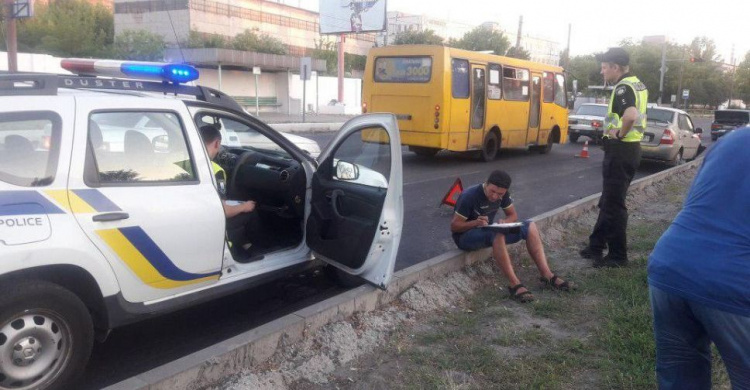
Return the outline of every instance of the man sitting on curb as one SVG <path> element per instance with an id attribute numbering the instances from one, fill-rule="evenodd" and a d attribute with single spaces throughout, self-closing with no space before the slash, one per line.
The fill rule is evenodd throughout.
<path id="1" fill-rule="evenodd" d="M 509 191 L 511 178 L 505 171 L 494 170 L 484 184 L 473 186 L 462 192 L 455 207 L 455 213 L 451 223 L 451 229 L 455 243 L 462 250 L 471 251 L 491 247 L 494 259 L 510 283 L 509 290 L 511 298 L 523 302 L 534 301 L 534 296 L 520 281 L 514 271 L 506 245 L 516 243 L 522 239 L 526 241 L 527 249 L 541 275 L 540 281 L 545 285 L 563 291 L 569 291 L 574 285 L 556 276 L 549 268 L 539 232 L 535 224 L 529 220 L 524 221 L 522 227 L 504 231 L 500 231 L 483 227 L 491 224 L 495 219 L 498 209 L 502 208 L 506 217 L 498 223 L 507 223 L 516 222 L 518 218 Z"/>

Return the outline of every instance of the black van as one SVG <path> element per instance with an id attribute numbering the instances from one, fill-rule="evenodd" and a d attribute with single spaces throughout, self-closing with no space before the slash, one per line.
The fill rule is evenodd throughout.
<path id="1" fill-rule="evenodd" d="M 743 110 L 730 109 L 726 110 L 716 110 L 714 121 L 711 126 L 711 137 L 712 141 L 716 141 L 719 137 L 724 135 L 737 128 L 746 126 L 750 126 L 750 110 Z"/>

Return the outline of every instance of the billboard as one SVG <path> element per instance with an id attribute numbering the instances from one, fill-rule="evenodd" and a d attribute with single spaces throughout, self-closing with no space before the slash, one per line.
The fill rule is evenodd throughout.
<path id="1" fill-rule="evenodd" d="M 320 34 L 328 34 L 353 33 L 383 31 L 386 29 L 386 0 L 320 0 L 319 4 L 320 20 Z"/>

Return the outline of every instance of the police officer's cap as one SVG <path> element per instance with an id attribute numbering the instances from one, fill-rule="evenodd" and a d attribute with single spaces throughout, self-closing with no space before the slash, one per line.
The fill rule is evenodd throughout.
<path id="1" fill-rule="evenodd" d="M 623 48 L 619 47 L 614 47 L 608 49 L 605 53 L 597 55 L 598 62 L 604 62 L 617 64 L 621 66 L 629 66 L 629 54 Z"/>

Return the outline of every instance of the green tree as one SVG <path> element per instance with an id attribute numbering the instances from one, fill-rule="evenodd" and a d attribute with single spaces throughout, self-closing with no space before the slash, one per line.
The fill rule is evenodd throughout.
<path id="1" fill-rule="evenodd" d="M 441 45 L 444 43 L 444 39 L 438 35 L 432 29 L 427 29 L 423 31 L 417 31 L 409 30 L 398 33 L 395 38 L 393 44 L 396 45 L 419 44 L 432 45 Z"/>
<path id="2" fill-rule="evenodd" d="M 315 41 L 315 49 L 309 50 L 308 54 L 311 58 L 326 60 L 326 72 L 322 72 L 327 75 L 337 75 L 337 62 L 338 60 L 336 46 L 334 42 L 327 40 L 321 39 Z"/>
<path id="3" fill-rule="evenodd" d="M 480 26 L 468 32 L 459 40 L 451 39 L 448 43 L 449 46 L 467 50 L 478 51 L 491 51 L 495 54 L 500 55 L 504 55 L 510 46 L 510 43 L 503 33 L 486 27 Z"/>
<path id="4" fill-rule="evenodd" d="M 287 46 L 281 41 L 266 34 L 259 35 L 255 32 L 250 30 L 245 30 L 245 31 L 231 39 L 231 47 L 236 50 L 248 51 L 262 53 L 277 54 L 282 55 L 287 54 Z"/>
<path id="5" fill-rule="evenodd" d="M 505 56 L 515 58 L 526 60 L 530 60 L 531 58 L 530 53 L 523 48 L 518 46 L 514 46 L 510 48 L 506 52 Z"/>
<path id="6" fill-rule="evenodd" d="M 307 55 L 316 59 L 322 59 L 326 61 L 326 71 L 321 73 L 322 75 L 337 76 L 338 74 L 338 51 L 336 43 L 325 39 L 315 41 L 315 49 L 308 50 Z M 344 60 L 344 74 L 351 74 L 353 70 L 363 71 L 365 66 L 367 57 L 363 55 L 358 55 L 349 53 L 345 53 Z"/>
<path id="7" fill-rule="evenodd" d="M 734 76 L 734 95 L 743 100 L 746 104 L 750 104 L 750 51 L 747 52 L 743 61 L 737 66 L 736 73 Z"/>
<path id="8" fill-rule="evenodd" d="M 183 43 L 183 46 L 189 48 L 231 48 L 230 40 L 223 35 L 202 33 L 190 30 L 187 42 Z"/>
<path id="9" fill-rule="evenodd" d="M 58 0 L 48 4 L 39 2 L 35 7 L 35 17 L 28 19 L 17 21 L 19 51 L 50 54 L 60 56 L 93 57 L 104 57 L 108 55 L 114 40 L 114 22 L 112 12 L 103 5 L 93 5 L 83 0 Z M 4 24 L 0 23 L 2 30 L 6 30 Z M 3 35 L 2 44 L 4 49 L 5 40 Z"/>
<path id="10" fill-rule="evenodd" d="M 594 55 L 583 55 L 571 58 L 570 65 L 567 70 L 570 75 L 568 79 L 571 84 L 567 86 L 571 92 L 572 90 L 572 79 L 578 80 L 578 91 L 583 92 L 591 85 L 603 85 L 602 77 L 600 74 L 600 66 Z"/>
<path id="11" fill-rule="evenodd" d="M 116 36 L 112 51 L 112 58 L 145 61 L 162 61 L 164 57 L 165 40 L 161 35 L 148 32 L 144 30 L 128 30 Z"/>

